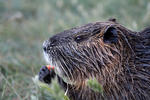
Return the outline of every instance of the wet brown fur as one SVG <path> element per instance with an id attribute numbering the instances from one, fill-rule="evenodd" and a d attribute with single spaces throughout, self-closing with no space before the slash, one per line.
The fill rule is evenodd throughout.
<path id="1" fill-rule="evenodd" d="M 67 34 L 72 32 L 77 33 L 77 35 L 83 34 L 87 32 L 95 34 L 88 36 L 88 40 L 79 43 L 75 43 L 75 42 L 71 40 L 67 43 L 65 43 L 60 46 L 56 46 L 51 49 L 51 53 L 48 57 L 52 59 L 54 65 L 58 66 L 69 80 L 73 82 L 73 84 L 68 84 L 64 82 L 62 84 L 60 81 L 60 85 L 64 88 L 71 100 L 150 100 L 150 28 L 145 29 L 140 32 L 134 32 L 111 20 L 106 22 L 99 22 L 88 24 L 84 26 L 71 29 L 58 34 L 58 35 Z M 118 35 L 118 43 L 105 43 L 103 40 L 103 36 L 105 32 L 109 27 L 113 27 L 117 29 Z M 102 86 L 104 91 L 103 95 L 100 93 L 94 91 L 87 86 L 86 80 L 92 77 L 97 79 Z"/>

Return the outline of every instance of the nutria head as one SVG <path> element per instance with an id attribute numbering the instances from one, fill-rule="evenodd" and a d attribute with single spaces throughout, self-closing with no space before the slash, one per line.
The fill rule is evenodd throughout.
<path id="1" fill-rule="evenodd" d="M 55 66 L 55 71 L 59 77 L 69 84 L 73 85 L 77 89 L 86 88 L 85 91 L 91 91 L 85 86 L 86 80 L 91 77 L 95 77 L 98 81 L 104 88 L 104 96 L 114 99 L 118 98 L 124 95 L 126 99 L 130 94 L 130 99 L 136 98 L 133 94 L 134 87 L 134 83 L 132 75 L 132 71 L 137 71 L 135 63 L 135 59 L 139 58 L 136 52 L 136 48 L 137 44 L 142 46 L 141 39 L 142 39 L 137 32 L 133 32 L 125 28 L 114 21 L 109 21 L 107 22 L 102 22 L 92 23 L 85 25 L 81 27 L 77 27 L 57 34 L 47 40 L 43 44 L 43 48 L 45 57 L 47 61 L 50 65 Z M 133 91 L 129 91 L 132 87 Z M 85 100 L 91 100 L 89 98 Z M 83 100 L 85 98 L 82 96 Z M 126 85 L 130 83 L 130 85 Z M 86 95 L 86 93 L 82 95 Z"/>
<path id="2" fill-rule="evenodd" d="M 90 24 L 77 28 L 73 28 L 72 30 L 68 30 L 60 33 L 50 38 L 46 41 L 44 42 L 43 47 L 45 56 L 48 62 L 54 66 L 56 66 L 56 70 L 59 74 L 63 75 L 69 79 L 73 82 L 77 82 L 82 81 L 92 76 L 104 77 L 106 74 L 106 69 L 113 74 L 110 75 L 117 74 L 119 70 L 119 66 L 121 66 L 121 63 L 122 55 L 120 51 L 122 50 L 123 46 L 120 39 L 119 35 L 122 34 L 115 23 L 110 22 L 106 23 L 107 22 L 103 23 L 98 23 Z M 104 82 L 103 78 L 99 78 Z"/>

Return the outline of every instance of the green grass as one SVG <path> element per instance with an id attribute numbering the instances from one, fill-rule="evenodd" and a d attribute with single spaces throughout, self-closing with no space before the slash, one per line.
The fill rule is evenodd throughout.
<path id="1" fill-rule="evenodd" d="M 51 100 L 63 100 L 63 93 L 55 80 L 52 85 L 51 83 L 50 87 L 54 93 L 50 93 L 45 91 L 44 89 L 40 88 L 33 82 L 32 78 L 37 75 L 41 66 L 46 64 L 43 58 L 42 51 L 42 45 L 43 41 L 47 39 L 54 34 L 73 27 L 85 24 L 91 22 L 100 21 L 104 21 L 112 17 L 117 18 L 117 21 L 130 29 L 138 31 L 149 25 L 150 25 L 150 0 L 0 0 L 0 100 Z"/>

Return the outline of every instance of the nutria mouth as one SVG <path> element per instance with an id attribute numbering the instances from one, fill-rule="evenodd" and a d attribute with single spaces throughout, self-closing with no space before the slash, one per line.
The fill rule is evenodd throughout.
<path id="1" fill-rule="evenodd" d="M 66 90 L 67 87 L 66 84 L 69 84 L 68 94 L 71 100 L 102 100 L 100 99 L 109 100 L 148 100 L 150 97 L 150 27 L 140 32 L 135 32 L 131 31 L 124 27 L 114 21 L 108 21 L 106 22 L 100 22 L 92 23 L 79 27 L 73 28 L 57 34 L 47 40 L 43 44 L 43 48 L 45 57 L 49 64 L 55 66 L 55 71 L 59 78 L 59 82 L 62 87 Z M 96 78 L 102 86 L 104 90 L 104 96 L 92 90 L 87 86 L 85 85 L 85 81 L 92 77 Z"/>

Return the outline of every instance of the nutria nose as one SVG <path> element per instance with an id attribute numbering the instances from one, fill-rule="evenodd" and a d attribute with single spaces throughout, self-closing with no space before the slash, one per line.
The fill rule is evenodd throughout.
<path id="1" fill-rule="evenodd" d="M 46 50 L 46 47 L 43 47 L 43 49 L 46 53 L 47 48 Z"/>
<path id="2" fill-rule="evenodd" d="M 55 38 L 51 38 L 48 40 L 44 41 L 43 45 L 43 49 L 45 52 L 49 49 L 57 45 L 57 40 Z"/>
<path id="3" fill-rule="evenodd" d="M 48 41 L 44 41 L 43 45 L 43 49 L 46 53 L 48 46 Z"/>

